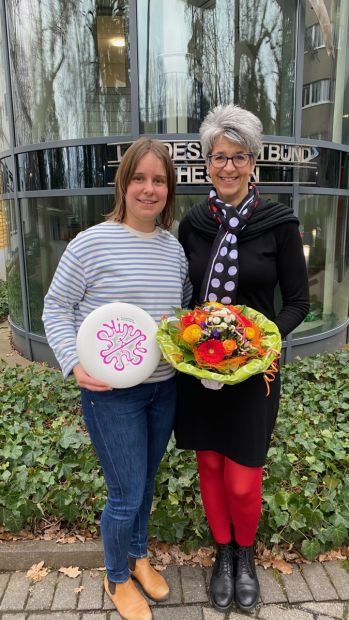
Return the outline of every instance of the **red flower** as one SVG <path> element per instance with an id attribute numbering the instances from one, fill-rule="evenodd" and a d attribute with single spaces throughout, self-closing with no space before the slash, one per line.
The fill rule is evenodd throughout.
<path id="1" fill-rule="evenodd" d="M 180 321 L 182 326 L 185 327 L 187 327 L 196 323 L 194 311 L 181 317 Z"/>
<path id="2" fill-rule="evenodd" d="M 198 364 L 214 364 L 218 363 L 224 359 L 225 352 L 222 341 L 211 339 L 205 342 L 201 343 L 197 348 L 195 352 L 195 357 Z"/>
<path id="3" fill-rule="evenodd" d="M 253 322 L 240 312 L 237 316 L 237 320 L 245 327 L 253 327 Z"/>

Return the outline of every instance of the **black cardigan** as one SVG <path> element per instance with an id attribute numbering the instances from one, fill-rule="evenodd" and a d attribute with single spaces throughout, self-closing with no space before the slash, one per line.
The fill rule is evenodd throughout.
<path id="1" fill-rule="evenodd" d="M 258 374 L 236 385 L 225 385 L 218 391 L 207 389 L 194 377 L 180 372 L 178 379 L 177 412 L 175 424 L 175 436 L 178 449 L 212 450 L 222 454 L 240 464 L 251 467 L 259 467 L 264 465 L 278 410 L 280 391 L 280 378 L 278 374 L 270 386 L 270 393 L 268 397 L 262 373 Z M 237 303 L 247 305 L 263 313 L 277 324 L 283 337 L 292 331 L 304 318 L 308 311 L 308 283 L 306 268 L 297 220 L 288 206 L 261 201 L 238 239 L 239 263 L 239 278 L 237 292 Z M 191 210 L 180 224 L 179 237 L 189 261 L 189 272 L 194 288 L 192 307 L 198 300 L 213 240 L 219 226 L 212 217 L 206 201 Z M 277 284 L 280 288 L 282 301 L 280 311 L 274 309 L 274 298 Z"/>
<path id="2" fill-rule="evenodd" d="M 239 262 L 239 275 L 237 297 L 237 304 L 245 304 L 261 312 L 276 323 L 283 338 L 302 322 L 309 310 L 309 297 L 307 273 L 298 223 L 290 207 L 268 201 L 261 201 L 245 230 L 241 234 L 238 240 Z M 179 228 L 179 240 L 185 251 L 189 264 L 189 273 L 193 288 L 192 308 L 198 301 L 201 287 L 210 254 L 212 243 L 219 226 L 209 211 L 207 200 L 193 208 L 181 222 Z M 281 292 L 282 306 L 278 312 L 274 307 L 275 291 L 278 284 Z"/>

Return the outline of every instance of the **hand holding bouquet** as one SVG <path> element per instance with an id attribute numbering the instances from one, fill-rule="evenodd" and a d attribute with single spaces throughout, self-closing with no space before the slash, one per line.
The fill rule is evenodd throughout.
<path id="1" fill-rule="evenodd" d="M 166 360 L 177 369 L 201 379 L 207 379 L 229 384 L 238 383 L 257 373 L 264 373 L 265 378 L 270 380 L 277 370 L 276 364 L 272 365 L 279 356 L 281 346 L 281 337 L 276 325 L 262 314 L 245 306 L 224 305 L 217 302 L 207 302 L 191 311 L 178 310 L 175 317 L 165 318 L 160 323 L 157 340 Z"/>

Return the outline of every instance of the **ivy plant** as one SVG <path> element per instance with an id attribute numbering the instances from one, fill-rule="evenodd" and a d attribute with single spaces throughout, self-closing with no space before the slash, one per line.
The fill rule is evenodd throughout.
<path id="1" fill-rule="evenodd" d="M 264 474 L 263 491 L 263 507 L 258 536 L 265 544 L 284 543 L 296 545 L 307 559 L 311 560 L 324 551 L 349 543 L 349 436 L 348 425 L 349 401 L 349 347 L 330 354 L 323 354 L 296 361 L 281 368 L 282 394 L 279 414 Z M 79 392 L 73 380 L 63 381 L 59 372 L 37 364 L 10 369 L 4 362 L 0 372 L 0 521 L 8 531 L 16 532 L 24 527 L 31 528 L 42 516 L 47 519 L 60 517 L 67 526 L 98 532 L 100 514 L 106 499 L 106 492 L 101 470 L 82 421 Z M 149 533 L 159 539 L 192 547 L 208 544 L 211 540 L 202 507 L 194 452 L 176 449 L 172 438 L 158 472 Z"/>

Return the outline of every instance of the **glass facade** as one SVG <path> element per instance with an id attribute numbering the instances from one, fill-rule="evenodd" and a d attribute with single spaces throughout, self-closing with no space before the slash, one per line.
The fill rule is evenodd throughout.
<path id="1" fill-rule="evenodd" d="M 21 206 L 28 295 L 29 321 L 31 331 L 37 334 L 45 335 L 41 318 L 43 307 L 43 299 L 49 287 L 52 277 L 60 258 L 68 243 L 78 232 L 102 221 L 105 215 L 113 209 L 113 196 L 99 196 L 101 197 L 89 196 L 64 197 L 28 199 L 21 199 Z"/>
<path id="2" fill-rule="evenodd" d="M 204 116 L 215 105 L 234 102 L 256 113 L 262 121 L 265 134 L 293 135 L 293 103 L 295 75 L 296 0 L 217 0 L 213 2 L 198 2 L 175 0 L 166 3 L 162 0 L 138 0 L 139 89 L 140 93 L 140 125 L 142 131 L 156 133 L 186 133 L 197 132 Z"/>
<path id="3" fill-rule="evenodd" d="M 304 252 L 308 268 L 311 306 L 310 311 L 304 322 L 293 333 L 293 337 L 309 335 L 323 332 L 345 322 L 348 316 L 349 300 L 349 258 L 348 254 L 349 214 L 349 198 L 305 195 L 300 197 L 299 214 Z"/>
<path id="4" fill-rule="evenodd" d="M 107 145 L 80 145 L 82 146 L 60 147 L 18 154 L 18 184 L 21 191 L 88 188 L 104 187 L 106 183 L 107 159 Z"/>
<path id="5" fill-rule="evenodd" d="M 284 343 L 283 359 L 338 347 L 348 340 L 349 268 L 349 2 L 345 0 L 321 0 L 314 9 L 308 0 L 93 0 L 0 0 L 0 203 L 4 218 L 5 260 L 9 290 L 10 317 L 18 348 L 23 331 L 31 342 L 34 359 L 41 359 L 46 345 L 41 317 L 44 297 L 60 257 L 68 242 L 80 231 L 99 222 L 112 210 L 115 172 L 128 145 L 141 134 L 152 135 L 166 142 L 177 173 L 176 216 L 172 232 L 176 235 L 180 221 L 189 208 L 206 197 L 210 183 L 201 151 L 198 131 L 203 118 L 215 105 L 233 102 L 254 112 L 263 122 L 264 138 L 254 175 L 263 197 L 292 205 L 300 221 L 300 228 L 309 276 L 311 311 L 306 319 Z M 276 291 L 275 304 L 278 308 L 281 298 Z"/>
<path id="6" fill-rule="evenodd" d="M 305 45 L 302 105 L 302 133 L 303 137 L 349 144 L 349 33 L 348 29 L 349 17 L 349 3 L 345 0 L 325 0 L 321 8 L 322 12 L 320 21 L 310 2 L 306 2 L 305 27 Z"/>
<path id="7" fill-rule="evenodd" d="M 5 157 L 2 159 L 0 159 L 0 194 L 6 194 L 13 191 L 14 187 L 13 180 L 13 163 L 11 157 Z"/>
<path id="8" fill-rule="evenodd" d="M 7 11 L 9 34 L 11 70 L 13 75 L 14 121 L 17 145 L 21 145 L 63 139 L 83 138 L 92 136 L 117 134 L 122 135 L 130 133 L 129 31 L 128 24 L 128 3 L 116 0 L 80 0 L 76 2 L 69 0 L 18 0 L 5 2 Z"/>
<path id="9" fill-rule="evenodd" d="M 22 296 L 19 257 L 20 248 L 19 235 L 15 210 L 15 205 L 13 200 L 3 200 L 3 206 L 5 217 L 5 229 L 6 235 L 5 239 L 6 245 L 5 261 L 6 267 L 6 278 L 8 290 L 8 295 L 10 311 L 10 315 L 12 322 L 20 328 L 24 329 L 23 301 Z"/>
<path id="10" fill-rule="evenodd" d="M 10 148 L 9 125 L 8 113 L 9 107 L 8 94 L 6 86 L 5 71 L 5 66 L 6 66 L 4 54 L 4 48 L 3 41 L 2 30 L 0 27 L 0 82 L 1 86 L 0 91 L 0 152 Z"/>

